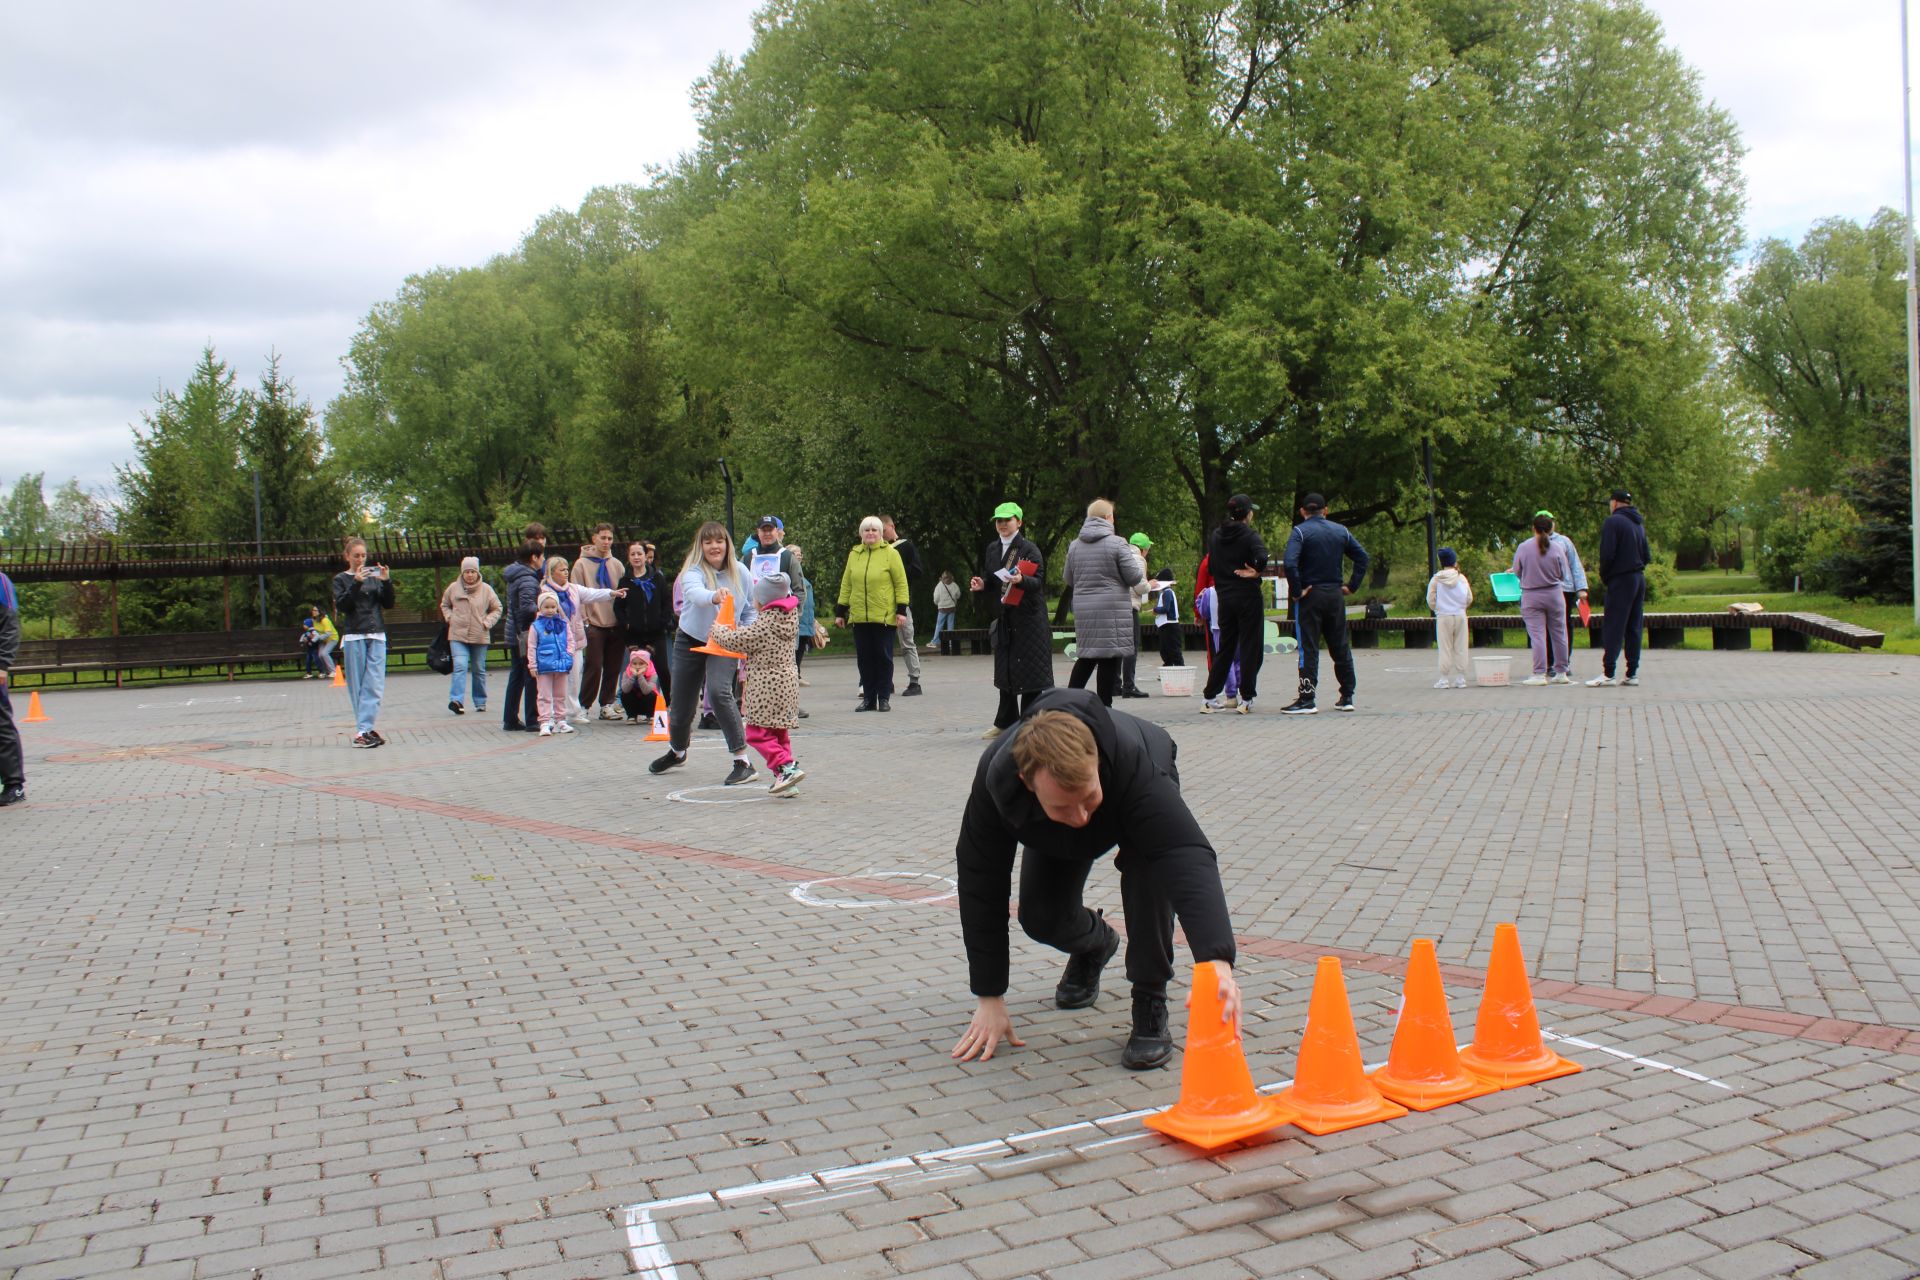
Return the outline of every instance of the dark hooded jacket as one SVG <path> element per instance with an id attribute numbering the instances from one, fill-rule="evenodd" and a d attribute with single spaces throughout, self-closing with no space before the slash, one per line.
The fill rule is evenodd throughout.
<path id="1" fill-rule="evenodd" d="M 505 640 L 509 646 L 516 645 L 521 635 L 529 629 L 536 615 L 541 576 L 539 571 L 517 561 L 506 566 L 502 574 L 506 595 L 504 612 L 505 618 Z"/>
<path id="2" fill-rule="evenodd" d="M 385 627 L 383 610 L 394 605 L 396 599 L 394 586 L 390 578 L 382 579 L 370 573 L 357 581 L 350 571 L 342 571 L 332 579 L 332 591 L 339 632 L 343 637 L 351 635 L 384 635 Z"/>
<path id="3" fill-rule="evenodd" d="M 1268 553 L 1261 538 L 1248 521 L 1228 520 L 1216 529 L 1209 541 L 1208 558 L 1217 598 L 1223 602 L 1236 601 L 1260 602 L 1262 579 L 1238 576 L 1234 571 L 1243 566 L 1263 570 L 1267 567 Z"/>
<path id="4" fill-rule="evenodd" d="M 976 996 L 1003 996 L 1008 986 L 1008 923 L 1016 845 L 1025 845 L 1025 857 L 1045 857 L 1090 864 L 1120 846 L 1134 871 L 1152 878 L 1174 910 L 1196 961 L 1235 960 L 1235 943 L 1215 853 L 1180 793 L 1174 741 L 1161 726 L 1104 707 L 1092 691 L 1059 688 L 1037 699 L 1028 716 L 1051 709 L 1069 712 L 1090 726 L 1098 749 L 1102 802 L 1086 827 L 1072 828 L 1052 821 L 1020 778 L 1010 749 L 1020 730 L 1003 733 L 982 755 L 967 804 L 957 847 L 959 901 L 972 990 Z"/>
<path id="5" fill-rule="evenodd" d="M 1044 561 L 1036 544 L 1017 532 L 1004 555 L 999 537 L 992 538 L 984 548 L 979 575 L 986 587 L 978 596 L 980 605 L 991 619 L 995 688 L 1012 692 L 1033 692 L 1054 687 L 1051 620 L 1046 609 Z M 1023 559 L 1041 567 L 1019 581 L 1025 593 L 1019 605 L 1008 607 L 1002 603 L 1002 583 L 992 575 L 1001 568 L 1013 569 Z"/>
<path id="6" fill-rule="evenodd" d="M 625 566 L 620 585 L 628 590 L 626 597 L 614 600 L 615 615 L 626 627 L 626 644 L 640 644 L 642 637 L 656 640 L 669 634 L 676 627 L 672 604 L 672 586 L 656 565 L 650 565 L 645 575 L 636 578 L 630 564 Z"/>
<path id="7" fill-rule="evenodd" d="M 1632 505 L 1623 505 L 1608 516 L 1601 528 L 1599 546 L 1599 574 L 1603 582 L 1628 574 L 1643 572 L 1650 561 L 1650 550 L 1640 513 Z"/>

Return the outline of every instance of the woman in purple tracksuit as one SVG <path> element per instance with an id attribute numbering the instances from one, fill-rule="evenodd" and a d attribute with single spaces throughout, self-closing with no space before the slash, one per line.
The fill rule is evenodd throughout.
<path id="1" fill-rule="evenodd" d="M 1543 512 L 1532 520 L 1534 536 L 1517 547 L 1511 571 L 1517 575 L 1522 589 L 1521 612 L 1527 630 L 1532 659 L 1532 674 L 1523 684 L 1571 683 L 1566 671 L 1570 654 L 1563 650 L 1556 655 L 1550 654 L 1549 635 L 1566 635 L 1566 603 L 1560 584 L 1570 571 L 1563 550 L 1552 542 L 1553 520 Z M 1548 665 L 1557 658 L 1557 665 Z"/>

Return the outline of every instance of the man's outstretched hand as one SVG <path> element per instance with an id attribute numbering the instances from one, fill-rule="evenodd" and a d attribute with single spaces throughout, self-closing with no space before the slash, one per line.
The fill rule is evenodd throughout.
<path id="1" fill-rule="evenodd" d="M 1003 998 L 997 997 L 980 997 L 969 1026 L 951 1052 L 952 1057 L 962 1061 L 991 1059 L 1001 1040 L 1014 1047 L 1024 1047 L 1025 1043 L 1015 1032 Z M 1236 987 L 1234 1007 L 1238 1008 L 1238 996 Z"/>
<path id="2" fill-rule="evenodd" d="M 1242 997 L 1229 962 L 1218 960 L 1209 962 L 1218 980 L 1218 995 L 1221 1005 L 1223 1022 L 1233 1024 L 1235 1035 L 1239 1034 L 1242 1012 Z"/>

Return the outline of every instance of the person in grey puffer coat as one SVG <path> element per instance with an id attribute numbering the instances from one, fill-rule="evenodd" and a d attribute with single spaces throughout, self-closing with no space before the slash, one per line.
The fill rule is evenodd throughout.
<path id="1" fill-rule="evenodd" d="M 1067 551 L 1065 574 L 1075 620 L 1077 655 L 1069 680 L 1070 688 L 1084 688 L 1092 674 L 1101 704 L 1111 707 L 1124 658 L 1133 653 L 1138 624 L 1131 589 L 1143 581 L 1145 571 L 1136 549 L 1114 532 L 1112 503 L 1104 498 L 1090 502 L 1082 529 Z"/>

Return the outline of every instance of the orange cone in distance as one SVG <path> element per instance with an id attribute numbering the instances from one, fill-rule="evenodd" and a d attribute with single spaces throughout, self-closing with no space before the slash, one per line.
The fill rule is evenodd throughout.
<path id="1" fill-rule="evenodd" d="M 1576 1073 L 1584 1068 L 1544 1047 L 1515 924 L 1498 923 L 1486 984 L 1477 1019 L 1474 1042 L 1459 1054 L 1462 1065 L 1472 1074 L 1505 1089 Z"/>
<path id="2" fill-rule="evenodd" d="M 736 624 L 733 598 L 731 592 L 720 592 L 719 597 L 719 611 L 714 624 L 732 629 Z M 702 645 L 692 647 L 689 651 L 716 656 L 745 659 L 747 655 L 715 645 L 709 637 Z"/>
<path id="3" fill-rule="evenodd" d="M 1402 1002 L 1388 1063 L 1369 1077 L 1375 1087 L 1390 1100 L 1419 1111 L 1495 1092 L 1498 1086 L 1470 1074 L 1462 1067 L 1433 942 L 1429 939 L 1415 939 L 1413 944 Z"/>
<path id="4" fill-rule="evenodd" d="M 1338 958 L 1322 957 L 1318 963 L 1307 1023 L 1298 1056 L 1295 1083 L 1278 1095 L 1280 1101 L 1296 1113 L 1295 1124 L 1313 1135 L 1324 1135 L 1408 1114 L 1406 1108 L 1386 1098 L 1367 1079 Z"/>
<path id="5" fill-rule="evenodd" d="M 1207 1150 L 1280 1126 L 1293 1118 L 1290 1111 L 1275 1100 L 1256 1093 L 1244 1055 L 1238 1027 L 1223 1021 L 1217 981 L 1211 962 L 1195 964 L 1179 1100 L 1172 1108 L 1144 1118 L 1145 1126 Z"/>
<path id="6" fill-rule="evenodd" d="M 656 689 L 656 700 L 652 714 L 650 731 L 645 741 L 666 741 L 670 740 L 668 708 L 662 695 Z"/>
<path id="7" fill-rule="evenodd" d="M 329 685 L 333 688 L 346 688 L 343 665 L 336 663 L 334 667 L 333 675 Z"/>
<path id="8" fill-rule="evenodd" d="M 49 722 L 50 718 L 45 715 L 42 707 L 39 691 L 35 690 L 30 692 L 28 712 L 22 719 L 22 723 L 38 723 Z"/>

